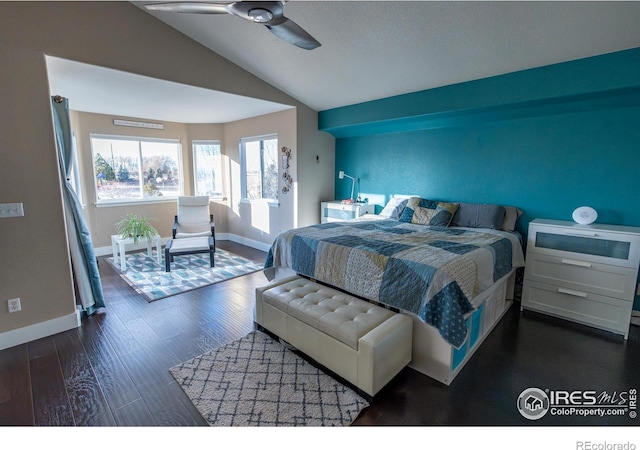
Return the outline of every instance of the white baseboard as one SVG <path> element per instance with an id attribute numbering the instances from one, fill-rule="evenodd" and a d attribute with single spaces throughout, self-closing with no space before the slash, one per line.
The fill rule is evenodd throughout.
<path id="1" fill-rule="evenodd" d="M 218 239 L 224 240 L 228 240 L 253 248 L 263 251 L 268 252 L 272 245 L 261 242 L 249 239 L 244 237 L 231 234 L 224 234 L 220 236 L 227 235 L 226 239 L 221 237 Z"/>
<path id="2" fill-rule="evenodd" d="M 78 306 L 75 312 L 71 314 L 20 328 L 2 333 L 0 333 L 0 350 L 23 344 L 32 341 L 76 328 L 81 327 L 81 310 Z"/>
<path id="3" fill-rule="evenodd" d="M 216 233 L 216 240 L 227 240 L 266 252 L 270 249 L 271 245 L 267 244 L 240 236 L 228 233 Z M 106 246 L 104 247 L 98 247 L 94 248 L 94 253 L 98 256 L 112 256 L 112 246 Z M 146 243 L 135 245 L 127 245 L 127 251 L 134 250 L 141 250 L 146 249 Z M 161 242 L 165 243 L 170 237 L 162 237 Z"/>

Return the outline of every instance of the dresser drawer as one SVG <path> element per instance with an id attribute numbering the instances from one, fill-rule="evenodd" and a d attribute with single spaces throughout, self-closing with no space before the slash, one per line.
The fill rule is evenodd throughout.
<path id="1" fill-rule="evenodd" d="M 629 323 L 632 306 L 632 302 L 625 301 L 590 293 L 583 296 L 563 292 L 563 288 L 533 281 L 525 280 L 522 296 L 522 308 L 542 312 L 576 322 L 607 330 L 628 336 Z"/>
<path id="2" fill-rule="evenodd" d="M 525 269 L 525 278 L 531 280 L 567 288 L 574 290 L 622 299 L 630 302 L 634 300 L 636 271 L 630 268 L 590 262 L 567 257 L 550 256 L 533 252 L 527 255 L 527 263 Z"/>
<path id="3" fill-rule="evenodd" d="M 567 256 L 580 260 L 612 265 L 623 266 L 637 270 L 640 259 L 640 228 L 630 227 L 599 225 L 588 225 L 570 224 L 561 226 L 551 223 L 544 223 L 536 220 L 530 223 L 527 245 L 528 250 L 537 253 L 563 257 Z"/>

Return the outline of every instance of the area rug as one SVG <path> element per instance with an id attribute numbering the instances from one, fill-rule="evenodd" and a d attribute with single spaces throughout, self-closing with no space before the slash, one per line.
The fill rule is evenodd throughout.
<path id="1" fill-rule="evenodd" d="M 259 427 L 298 426 L 321 427 L 350 425 L 369 402 L 354 391 L 335 380 L 264 333 L 255 330 L 244 337 L 171 368 L 170 372 L 209 425 L 226 427 L 239 426 Z"/>
<path id="2" fill-rule="evenodd" d="M 145 251 L 126 254 L 126 270 L 122 272 L 118 264 L 114 264 L 112 256 L 105 259 L 126 282 L 149 301 L 153 301 L 216 283 L 261 270 L 262 266 L 235 254 L 218 248 L 215 253 L 215 267 L 211 268 L 208 254 L 201 254 L 175 256 L 169 272 L 165 272 L 164 260 L 159 264 L 156 259 L 156 252 L 150 258 Z"/>

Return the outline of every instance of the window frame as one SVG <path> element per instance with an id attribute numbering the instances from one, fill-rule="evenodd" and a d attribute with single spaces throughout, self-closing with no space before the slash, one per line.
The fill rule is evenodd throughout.
<path id="1" fill-rule="evenodd" d="M 267 201 L 271 203 L 279 203 L 279 190 L 277 187 L 275 193 L 275 198 L 264 197 L 264 159 L 261 154 L 261 172 L 262 178 L 261 197 L 258 199 L 252 199 L 248 198 L 246 148 L 246 144 L 250 142 L 261 142 L 269 140 L 276 140 L 276 152 L 278 147 L 278 134 L 276 133 L 267 134 L 241 138 L 239 142 L 241 190 L 241 201 L 245 202 L 260 201 Z M 276 175 L 275 180 L 278 187 L 279 185 L 279 176 L 278 178 L 279 169 L 278 154 L 276 153 L 275 157 L 276 171 Z"/>
<path id="2" fill-rule="evenodd" d="M 172 138 L 160 138 L 140 136 L 122 135 L 99 133 L 90 133 L 91 161 L 92 172 L 93 176 L 92 181 L 94 187 L 95 203 L 95 207 L 147 204 L 154 203 L 175 202 L 178 196 L 183 195 L 184 191 L 183 156 L 182 144 L 180 139 Z M 138 141 L 139 175 L 141 180 L 144 180 L 142 170 L 143 165 L 142 160 L 143 153 L 141 143 L 145 142 L 150 143 L 156 143 L 175 144 L 177 147 L 177 171 L 179 175 L 178 189 L 175 196 L 171 196 L 145 197 L 144 194 L 138 198 L 99 199 L 99 195 L 96 183 L 97 176 L 95 163 L 94 138 L 108 140 Z M 143 184 L 140 189 L 143 190 Z"/>
<path id="3" fill-rule="evenodd" d="M 219 168 L 220 172 L 216 175 L 220 177 L 221 182 L 221 191 L 220 196 L 208 196 L 213 200 L 224 201 L 227 197 L 225 190 L 226 186 L 223 174 L 224 170 L 222 160 L 222 141 L 218 139 L 193 139 L 191 143 L 193 163 L 193 186 L 195 195 L 206 195 L 198 192 L 198 166 L 196 152 L 196 145 L 219 145 L 220 166 Z"/>

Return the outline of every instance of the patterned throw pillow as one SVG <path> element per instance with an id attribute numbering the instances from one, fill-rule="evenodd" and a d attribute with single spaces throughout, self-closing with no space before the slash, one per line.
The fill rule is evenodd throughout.
<path id="1" fill-rule="evenodd" d="M 401 198 L 395 197 L 391 198 L 387 204 L 380 213 L 380 216 L 392 219 L 399 220 L 401 214 L 405 207 L 408 201 L 408 198 Z"/>
<path id="2" fill-rule="evenodd" d="M 458 207 L 458 203 L 439 202 L 412 196 L 409 200 L 399 220 L 403 222 L 425 225 L 447 227 L 451 221 Z"/>

